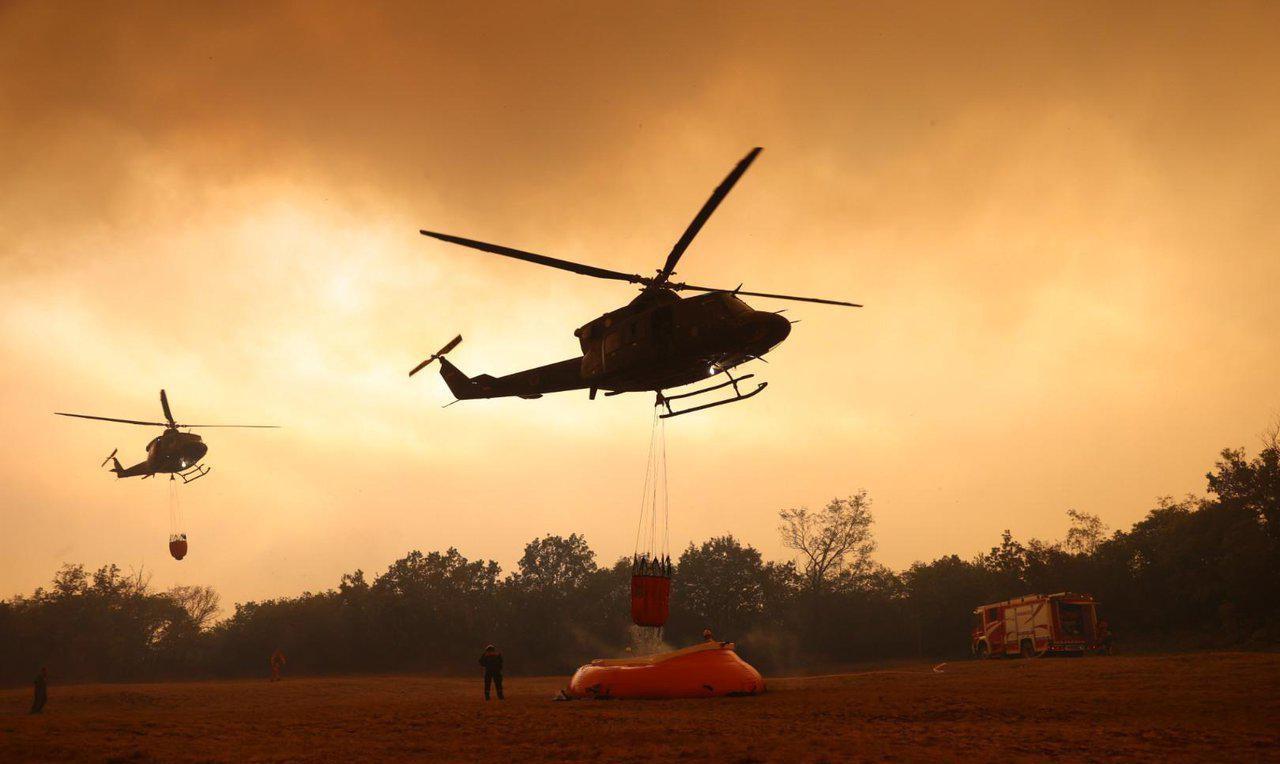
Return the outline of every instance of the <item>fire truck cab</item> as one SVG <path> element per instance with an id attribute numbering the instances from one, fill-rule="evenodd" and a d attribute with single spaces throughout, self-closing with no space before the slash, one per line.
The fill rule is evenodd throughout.
<path id="1" fill-rule="evenodd" d="M 1008 656 L 1037 657 L 1049 654 L 1082 655 L 1088 650 L 1097 646 L 1097 603 L 1090 595 L 1063 592 L 1049 595 L 1030 595 L 978 607 L 973 612 L 973 629 L 971 635 L 971 648 L 975 656 L 985 658 L 1003 655 Z"/>

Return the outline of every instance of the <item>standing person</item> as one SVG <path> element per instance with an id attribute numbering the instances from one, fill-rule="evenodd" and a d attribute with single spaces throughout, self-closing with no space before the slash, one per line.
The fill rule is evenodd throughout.
<path id="1" fill-rule="evenodd" d="M 280 681 L 280 671 L 286 663 L 286 659 L 282 649 L 277 648 L 269 659 L 271 671 L 271 681 Z"/>
<path id="2" fill-rule="evenodd" d="M 490 691 L 491 683 L 496 689 L 498 700 L 504 700 L 503 687 L 503 657 L 494 645 L 490 644 L 485 649 L 479 659 L 479 663 L 484 669 L 484 695 L 486 701 L 490 700 Z"/>
<path id="3" fill-rule="evenodd" d="M 41 714 L 47 700 L 47 667 L 42 667 L 34 680 L 34 696 L 30 714 Z"/>
<path id="4" fill-rule="evenodd" d="M 1098 620 L 1096 629 L 1097 633 L 1097 649 L 1099 653 L 1106 655 L 1112 655 L 1112 644 L 1114 636 L 1106 619 L 1104 618 Z"/>
<path id="5" fill-rule="evenodd" d="M 708 643 L 717 642 L 710 628 L 705 628 L 702 633 L 704 643 Z"/>

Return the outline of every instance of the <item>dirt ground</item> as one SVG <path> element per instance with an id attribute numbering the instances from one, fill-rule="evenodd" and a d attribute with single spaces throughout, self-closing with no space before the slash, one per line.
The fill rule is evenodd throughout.
<path id="1" fill-rule="evenodd" d="M 820 677 L 768 678 L 769 692 L 759 697 L 672 701 L 550 701 L 565 677 L 508 678 L 507 701 L 484 703 L 479 681 L 408 676 L 309 678 L 119 685 L 52 686 L 45 715 L 27 716 L 30 690 L 0 690 L 0 761 L 73 759 L 91 761 L 503 760 L 507 761 L 715 759 L 727 761 L 968 760 L 1062 758 L 1078 760 L 1104 758 L 1280 762 L 1280 655 L 1225 653 L 1103 658 L 975 661 L 899 667 Z"/>

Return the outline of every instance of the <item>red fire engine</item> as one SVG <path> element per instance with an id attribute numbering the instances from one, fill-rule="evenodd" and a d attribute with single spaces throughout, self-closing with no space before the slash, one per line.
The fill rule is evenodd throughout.
<path id="1" fill-rule="evenodd" d="M 1037 657 L 1048 654 L 1083 655 L 1087 650 L 1097 648 L 1099 640 L 1096 601 L 1089 595 L 1063 592 L 1049 595 L 1031 595 L 981 606 L 973 611 L 972 652 L 978 657 L 1010 656 Z"/>

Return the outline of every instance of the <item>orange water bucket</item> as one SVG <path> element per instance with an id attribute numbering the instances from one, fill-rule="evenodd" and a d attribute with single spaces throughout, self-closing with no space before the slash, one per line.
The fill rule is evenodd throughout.
<path id="1" fill-rule="evenodd" d="M 631 615 L 634 623 L 639 626 L 650 627 L 662 627 L 669 617 L 669 607 L 671 583 L 670 577 L 657 575 L 636 575 L 631 578 Z"/>

